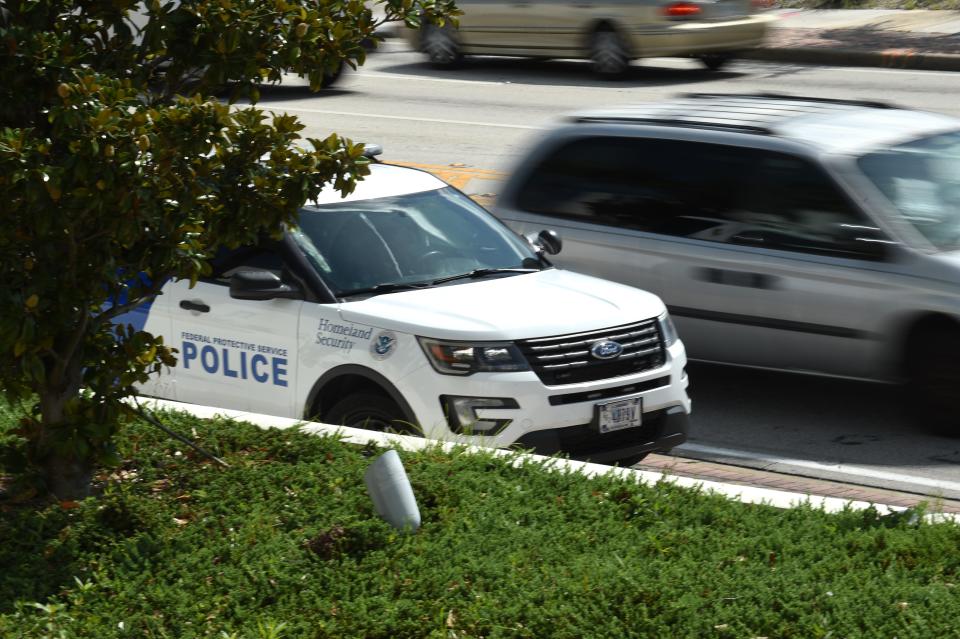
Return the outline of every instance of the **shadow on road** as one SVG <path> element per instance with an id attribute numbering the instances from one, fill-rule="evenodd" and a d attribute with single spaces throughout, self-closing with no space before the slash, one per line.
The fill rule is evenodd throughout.
<path id="1" fill-rule="evenodd" d="M 695 408 L 691 420 L 691 439 L 709 445 L 741 449 L 770 451 L 786 457 L 829 463 L 884 465 L 960 466 L 960 439 L 933 434 L 915 423 L 902 392 L 895 386 L 813 376 L 744 369 L 692 362 L 688 367 L 691 383 L 689 390 Z"/>
<path id="2" fill-rule="evenodd" d="M 260 96 L 258 106 L 266 107 L 271 102 L 278 102 L 304 99 L 314 97 L 327 97 L 356 95 L 356 91 L 333 87 L 312 91 L 306 83 L 298 83 L 294 81 L 286 84 L 268 84 L 259 86 Z"/>
<path id="3" fill-rule="evenodd" d="M 378 68 L 377 72 L 404 75 L 416 75 L 428 78 L 436 78 L 483 82 L 508 82 L 521 84 L 562 86 L 622 88 L 666 86 L 727 80 L 739 77 L 744 74 L 731 71 L 715 71 L 694 67 L 687 69 L 656 67 L 653 62 L 636 61 L 624 77 L 610 80 L 601 78 L 593 73 L 589 62 L 577 60 L 549 60 L 521 58 L 470 56 L 457 69 L 443 70 L 434 69 L 426 62 L 385 65 Z"/>

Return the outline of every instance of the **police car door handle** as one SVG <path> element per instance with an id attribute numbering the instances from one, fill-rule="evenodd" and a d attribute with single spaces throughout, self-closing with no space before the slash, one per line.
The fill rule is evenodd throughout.
<path id="1" fill-rule="evenodd" d="M 197 302 L 186 300 L 182 300 L 179 304 L 180 308 L 187 310 L 200 312 L 202 313 L 206 313 L 210 311 L 210 307 L 202 302 Z"/>

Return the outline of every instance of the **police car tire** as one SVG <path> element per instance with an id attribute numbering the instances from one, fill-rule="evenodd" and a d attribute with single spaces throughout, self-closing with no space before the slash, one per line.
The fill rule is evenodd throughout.
<path id="1" fill-rule="evenodd" d="M 386 396 L 373 393 L 362 392 L 347 396 L 332 406 L 322 420 L 327 423 L 371 430 L 386 431 L 408 434 L 415 434 L 414 426 L 408 422 L 399 406 L 392 400 Z"/>

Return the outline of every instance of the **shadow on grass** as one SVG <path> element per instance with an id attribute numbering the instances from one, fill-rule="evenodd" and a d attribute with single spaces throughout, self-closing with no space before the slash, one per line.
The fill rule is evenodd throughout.
<path id="1" fill-rule="evenodd" d="M 0 614 L 11 612 L 15 600 L 43 602 L 70 584 L 78 566 L 76 549 L 69 542 L 65 544 L 64 534 L 70 527 L 71 513 L 57 506 L 52 506 L 42 509 L 36 506 L 27 505 L 7 506 L 0 506 L 0 564 Z"/>

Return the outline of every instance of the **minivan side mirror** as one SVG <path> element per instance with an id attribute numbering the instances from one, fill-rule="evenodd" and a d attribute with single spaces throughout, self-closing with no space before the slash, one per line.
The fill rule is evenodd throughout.
<path id="1" fill-rule="evenodd" d="M 545 229 L 534 235 L 530 235 L 526 236 L 527 241 L 538 250 L 551 255 L 556 255 L 562 250 L 562 241 L 559 235 L 555 230 Z"/>
<path id="2" fill-rule="evenodd" d="M 230 296 L 235 299 L 252 300 L 291 299 L 298 299 L 302 297 L 302 293 L 297 287 L 286 284 L 273 272 L 265 270 L 243 270 L 235 273 L 230 277 Z"/>

